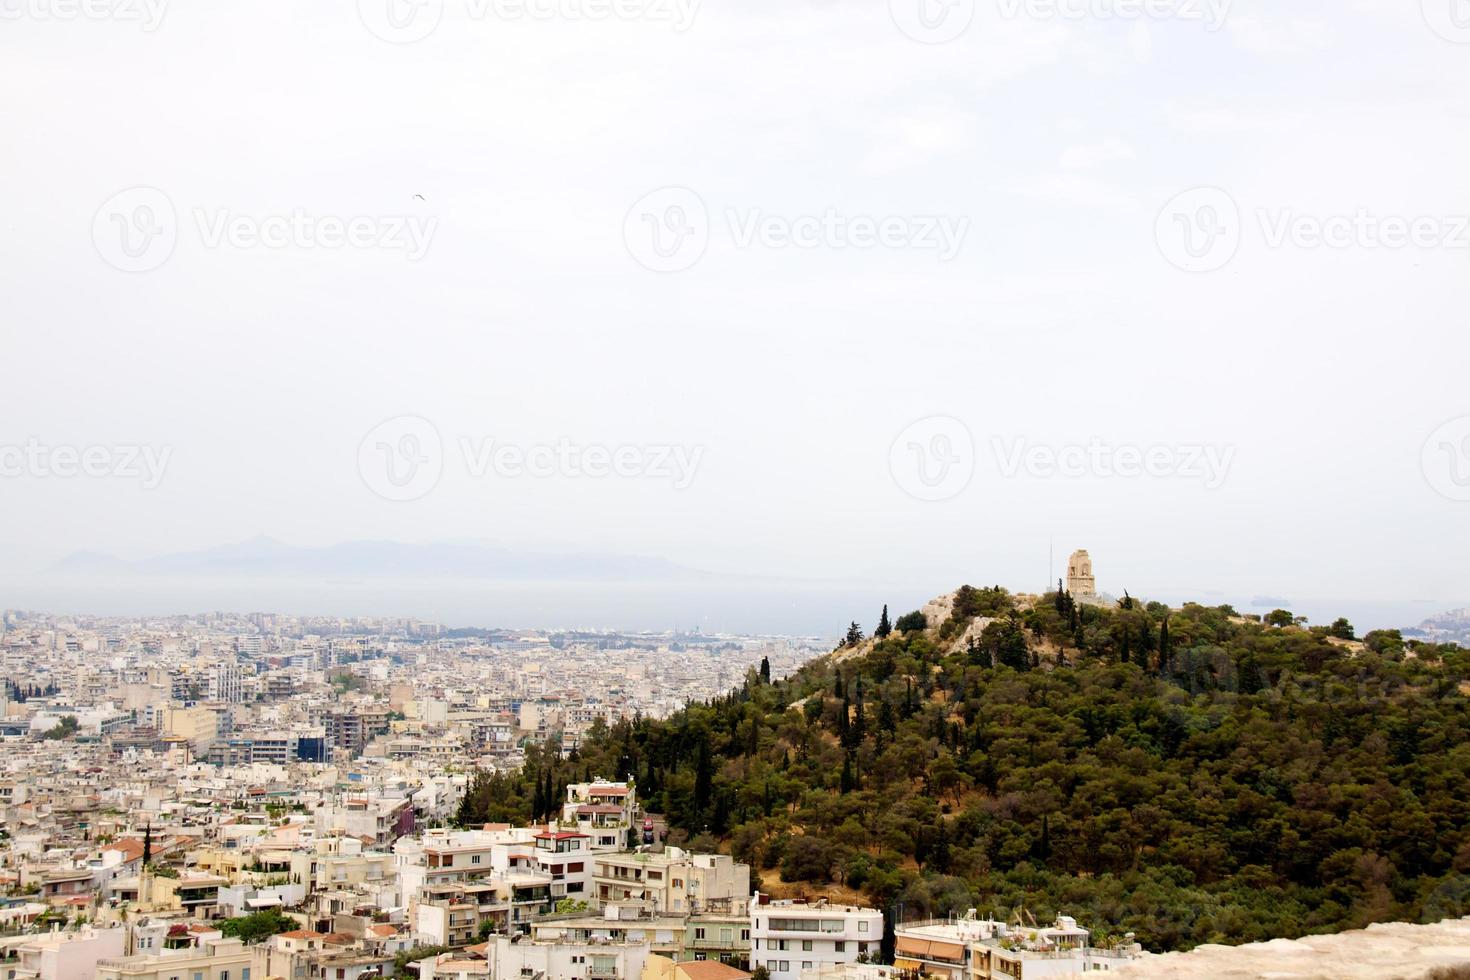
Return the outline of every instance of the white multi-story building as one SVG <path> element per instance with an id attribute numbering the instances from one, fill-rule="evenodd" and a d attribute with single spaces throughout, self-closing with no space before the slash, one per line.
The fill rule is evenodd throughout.
<path id="1" fill-rule="evenodd" d="M 546 943 L 513 939 L 509 937 L 496 937 L 486 951 L 492 980 L 519 980 L 530 977 L 561 978 L 577 980 L 633 980 L 640 977 L 651 951 L 648 942 L 620 942 L 600 941 L 583 943 L 560 941 Z"/>
<path id="2" fill-rule="evenodd" d="M 232 663 L 223 663 L 215 665 L 208 679 L 208 697 L 212 701 L 234 704 L 240 703 L 243 699 L 242 675 L 238 666 Z"/>
<path id="3" fill-rule="evenodd" d="M 575 825 L 592 838 L 591 846 L 595 850 L 618 850 L 632 845 L 632 828 L 637 809 L 636 788 L 629 782 L 596 781 L 568 785 L 566 799 L 563 805 L 562 823 Z"/>
<path id="4" fill-rule="evenodd" d="M 802 972 L 818 969 L 827 964 L 854 963 L 862 956 L 878 954 L 883 934 L 883 915 L 878 909 L 830 904 L 826 902 L 775 901 L 757 892 L 751 908 L 751 967 L 764 966 L 772 980 L 797 980 Z"/>
<path id="5" fill-rule="evenodd" d="M 56 932 L 29 937 L 9 949 L 13 962 L 5 964 L 2 975 L 17 980 L 92 980 L 100 960 L 123 956 L 127 933 L 127 928 L 94 929 L 89 927 L 77 932 Z"/>

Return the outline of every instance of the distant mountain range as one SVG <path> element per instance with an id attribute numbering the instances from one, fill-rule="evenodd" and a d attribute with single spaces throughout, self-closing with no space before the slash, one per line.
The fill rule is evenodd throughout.
<path id="1" fill-rule="evenodd" d="M 605 554 L 528 552 L 477 542 L 439 542 L 420 544 L 386 541 L 354 541 L 319 547 L 296 547 L 265 536 L 243 542 L 132 561 L 96 552 L 76 552 L 52 566 L 51 572 L 73 576 L 135 577 L 425 579 L 447 578 L 498 580 L 598 580 L 693 581 L 725 578 L 716 574 L 686 567 L 660 558 Z"/>

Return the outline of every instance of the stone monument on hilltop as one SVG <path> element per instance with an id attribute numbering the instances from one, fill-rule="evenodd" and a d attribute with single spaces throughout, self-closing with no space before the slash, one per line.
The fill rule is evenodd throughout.
<path id="1" fill-rule="evenodd" d="M 1094 599 L 1098 597 L 1091 559 L 1088 552 L 1084 549 L 1076 551 L 1069 557 L 1067 575 L 1067 589 L 1077 600 Z"/>

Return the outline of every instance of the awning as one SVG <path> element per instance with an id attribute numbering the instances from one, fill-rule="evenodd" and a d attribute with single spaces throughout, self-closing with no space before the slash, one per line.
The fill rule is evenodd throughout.
<path id="1" fill-rule="evenodd" d="M 899 955 L 906 954 L 910 956 L 924 959 L 952 961 L 958 963 L 964 963 L 965 954 L 963 945 L 935 940 L 925 940 L 901 936 L 897 938 L 896 951 Z"/>

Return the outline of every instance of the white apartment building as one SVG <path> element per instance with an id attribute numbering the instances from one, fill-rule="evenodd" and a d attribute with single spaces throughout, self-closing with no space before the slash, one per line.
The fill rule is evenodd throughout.
<path id="1" fill-rule="evenodd" d="M 99 961 L 124 955 L 127 928 L 96 929 L 90 927 L 76 932 L 56 932 L 23 938 L 8 947 L 7 961 L 0 972 L 7 980 L 92 980 Z"/>
<path id="2" fill-rule="evenodd" d="M 815 970 L 829 964 L 855 963 L 862 955 L 874 956 L 879 952 L 883 933 L 883 916 L 878 909 L 830 904 L 826 902 L 775 901 L 757 892 L 751 907 L 751 967 L 764 966 L 773 980 L 799 980 L 801 972 Z"/>
<path id="3" fill-rule="evenodd" d="M 506 882 L 513 890 L 526 891 L 537 896 L 524 899 L 531 904 L 542 902 L 541 892 L 554 903 L 564 898 L 587 900 L 591 897 L 592 864 L 588 837 L 584 834 L 556 829 L 508 828 L 496 830 L 428 831 L 419 839 L 403 838 L 394 845 L 402 904 L 409 907 L 423 891 L 488 879 Z"/>
<path id="4" fill-rule="evenodd" d="M 633 827 L 637 809 L 636 788 L 628 782 L 595 781 L 568 785 L 566 799 L 563 806 L 562 823 L 575 826 L 592 837 L 592 850 L 610 851 L 633 846 Z"/>
<path id="5" fill-rule="evenodd" d="M 492 980 L 526 980 L 537 977 L 565 980 L 639 980 L 651 950 L 647 942 L 534 942 L 527 938 L 496 937 L 486 951 Z"/>
<path id="6" fill-rule="evenodd" d="M 230 663 L 222 663 L 214 666 L 208 678 L 207 693 L 209 700 L 224 703 L 237 704 L 243 701 L 243 692 L 242 673 L 237 665 Z"/>
<path id="7" fill-rule="evenodd" d="M 102 960 L 96 966 L 96 980 L 251 980 L 252 954 L 239 939 L 214 938 L 202 941 L 201 946 Z"/>

